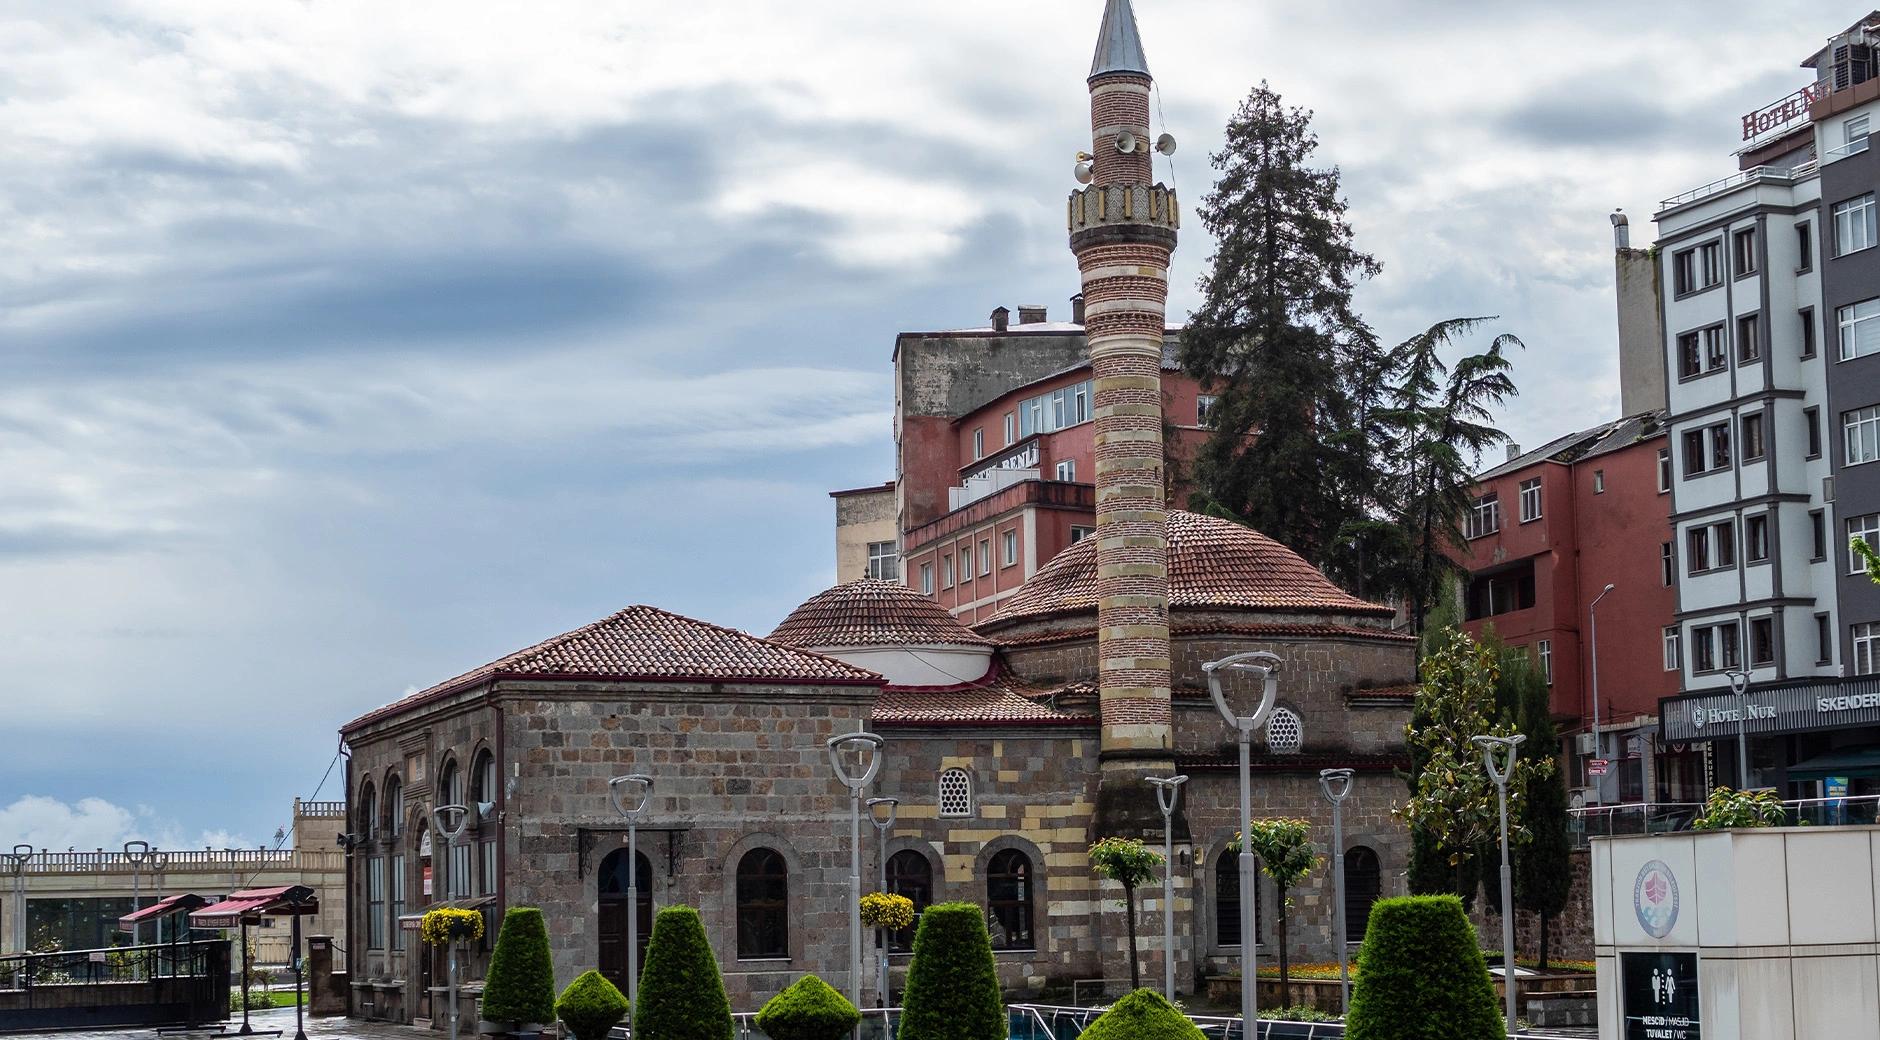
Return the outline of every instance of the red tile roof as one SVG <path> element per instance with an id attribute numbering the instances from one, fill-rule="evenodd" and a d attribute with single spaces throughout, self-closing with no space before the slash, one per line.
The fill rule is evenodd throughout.
<path id="1" fill-rule="evenodd" d="M 890 687 L 882 690 L 869 719 L 875 726 L 944 726 L 967 727 L 1008 726 L 1096 726 L 1099 720 L 1093 715 L 1060 710 L 1048 703 L 1053 694 L 1083 692 L 1084 683 L 1062 688 L 1029 686 L 1013 678 L 1001 676 L 985 682 L 938 689 L 900 688 Z"/>
<path id="2" fill-rule="evenodd" d="M 1257 531 L 1227 520 L 1181 511 L 1168 512 L 1170 605 L 1174 609 L 1236 608 L 1279 612 L 1387 616 L 1394 614 L 1390 607 L 1367 602 L 1345 592 L 1295 553 Z M 1030 578 L 981 628 L 996 628 L 1019 621 L 1096 610 L 1096 539 L 1087 539 L 1064 550 Z"/>
<path id="3" fill-rule="evenodd" d="M 1396 643 L 1415 643 L 1416 636 L 1387 629 L 1351 625 L 1295 623 L 1255 624 L 1183 623 L 1178 621 L 1171 625 L 1171 636 L 1197 635 L 1208 636 L 1230 635 L 1272 639 L 1355 639 L 1378 640 Z M 994 640 L 999 647 L 1026 647 L 1066 641 L 1087 640 L 1091 635 L 1090 627 L 1074 625 L 1063 630 L 1031 633 Z"/>
<path id="4" fill-rule="evenodd" d="M 893 581 L 862 579 L 830 588 L 797 607 L 767 638 L 796 647 L 864 647 L 931 644 L 989 646 L 991 641 L 967 628 L 935 600 Z"/>
<path id="5" fill-rule="evenodd" d="M 884 680 L 877 674 L 825 656 L 641 604 L 511 654 L 359 717 L 341 728 L 343 732 L 386 718 L 490 679 L 510 677 L 578 678 L 623 681 L 689 681 L 781 684 L 880 685 Z"/>

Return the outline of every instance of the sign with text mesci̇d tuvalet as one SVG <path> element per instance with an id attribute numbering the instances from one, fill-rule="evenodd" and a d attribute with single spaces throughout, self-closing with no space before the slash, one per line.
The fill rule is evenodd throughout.
<path id="1" fill-rule="evenodd" d="M 1621 952 L 1619 959 L 1625 1040 L 1702 1040 L 1697 956 L 1694 952 Z M 1640 866 L 1633 883 L 1632 909 L 1641 930 L 1652 939 L 1662 940 L 1670 935 L 1677 922 L 1683 901 L 1678 877 L 1671 866 L 1654 858 Z"/>

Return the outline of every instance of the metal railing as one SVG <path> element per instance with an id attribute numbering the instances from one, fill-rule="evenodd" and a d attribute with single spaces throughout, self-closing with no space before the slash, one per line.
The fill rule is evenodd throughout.
<path id="1" fill-rule="evenodd" d="M 1591 838 L 1666 833 L 1690 830 L 1704 808 L 1701 803 L 1674 803 L 1640 802 L 1569 809 L 1570 831 L 1575 847 L 1584 847 Z M 1786 826 L 1850 826 L 1880 823 L 1880 796 L 1858 796 L 1854 797 L 1784 800 Z"/>
<path id="2" fill-rule="evenodd" d="M 85 986 L 149 981 L 155 979 L 208 977 L 216 972 L 218 951 L 223 955 L 221 963 L 226 963 L 227 940 L 200 940 L 184 942 L 98 949 L 0 955 L 0 990 L 30 990 L 52 986 Z"/>
<path id="3" fill-rule="evenodd" d="M 1816 173 L 1818 163 L 1811 161 L 1794 167 L 1757 166 L 1703 185 L 1661 201 L 1660 212 L 1688 204 L 1747 185 L 1758 183 L 1792 183 Z"/>
<path id="4" fill-rule="evenodd" d="M 1862 153 L 1868 150 L 1870 146 L 1870 136 L 1865 136 L 1836 148 L 1828 150 L 1821 158 L 1823 162 L 1846 157 Z"/>

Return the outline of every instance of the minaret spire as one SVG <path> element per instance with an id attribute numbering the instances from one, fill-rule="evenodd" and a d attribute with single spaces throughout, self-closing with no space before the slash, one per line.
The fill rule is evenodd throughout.
<path id="1" fill-rule="evenodd" d="M 1107 0 L 1106 6 L 1089 76 L 1093 79 L 1108 73 L 1135 73 L 1148 77 L 1149 71 L 1130 0 Z"/>

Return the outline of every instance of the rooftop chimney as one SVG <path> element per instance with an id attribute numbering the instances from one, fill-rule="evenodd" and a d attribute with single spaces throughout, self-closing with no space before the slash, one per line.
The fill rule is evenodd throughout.
<path id="1" fill-rule="evenodd" d="M 1506 444 L 1506 460 L 1511 462 L 1518 458 L 1522 453 L 1521 448 L 1519 444 L 1511 441 Z"/>
<path id="2" fill-rule="evenodd" d="M 1044 323 L 1047 319 L 1047 307 L 1040 305 L 1021 305 L 1018 309 L 1020 325 L 1026 325 Z"/>
<path id="3" fill-rule="evenodd" d="M 1627 416 L 1666 408 L 1667 391 L 1663 357 L 1664 333 L 1661 315 L 1662 276 L 1658 259 L 1650 250 L 1630 247 L 1629 222 L 1623 211 L 1615 210 L 1610 216 L 1615 242 L 1615 279 L 1621 406 L 1622 413 Z"/>
<path id="4" fill-rule="evenodd" d="M 993 331 L 997 333 L 1005 333 L 1008 329 L 1010 312 L 1008 308 L 1001 306 L 994 309 L 991 313 L 991 322 Z"/>
<path id="5" fill-rule="evenodd" d="M 1615 249 L 1622 250 L 1630 248 L 1629 233 L 1629 222 L 1622 210 L 1616 210 L 1609 216 L 1613 229 Z"/>
<path id="6" fill-rule="evenodd" d="M 1071 322 L 1078 325 L 1085 325 L 1085 298 L 1083 293 L 1079 292 L 1070 298 L 1071 312 Z"/>

